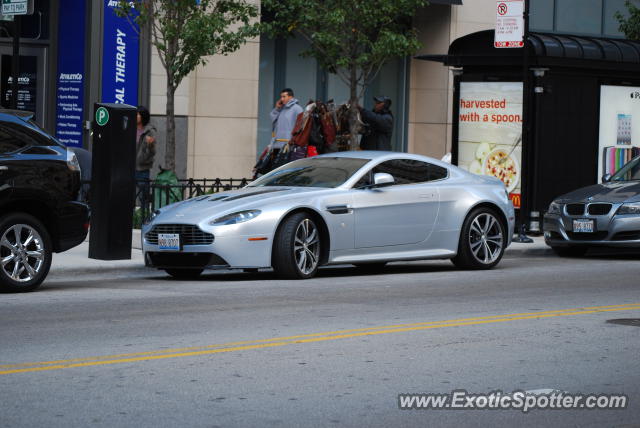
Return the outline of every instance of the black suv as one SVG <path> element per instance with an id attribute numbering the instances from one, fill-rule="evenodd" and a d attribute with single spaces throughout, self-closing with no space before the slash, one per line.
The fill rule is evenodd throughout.
<path id="1" fill-rule="evenodd" d="M 0 291 L 31 291 L 38 287 L 49 272 L 53 253 L 68 250 L 84 241 L 88 230 L 88 206 L 78 201 L 78 196 L 81 185 L 80 166 L 74 153 L 65 147 L 44 131 L 32 120 L 34 114 L 24 111 L 0 110 Z"/>

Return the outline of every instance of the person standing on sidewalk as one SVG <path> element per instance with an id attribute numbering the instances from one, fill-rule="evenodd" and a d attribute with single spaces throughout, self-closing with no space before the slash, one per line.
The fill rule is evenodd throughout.
<path id="1" fill-rule="evenodd" d="M 294 96 L 294 91 L 290 88 L 286 88 L 280 91 L 280 96 L 270 114 L 272 125 L 272 137 L 269 144 L 264 150 L 259 158 L 258 162 L 253 169 L 254 179 L 259 174 L 263 174 L 271 170 L 271 165 L 273 160 L 284 145 L 290 141 L 297 117 L 303 110 L 298 101 Z"/>
<path id="2" fill-rule="evenodd" d="M 153 165 L 156 151 L 156 128 L 150 124 L 150 114 L 147 108 L 143 106 L 137 106 L 137 113 L 136 151 L 136 166 L 135 177 L 141 206 L 145 207 L 148 199 L 150 174 L 150 171 Z"/>
<path id="3" fill-rule="evenodd" d="M 391 102 L 390 98 L 384 96 L 374 97 L 374 107 L 372 112 L 359 106 L 362 120 L 365 125 L 365 132 L 360 143 L 361 150 L 376 150 L 391 151 L 391 139 L 393 127 L 393 116 L 390 110 Z"/>
<path id="4" fill-rule="evenodd" d="M 271 111 L 270 116 L 272 123 L 273 134 L 272 143 L 274 149 L 281 149 L 291 139 L 291 135 L 296 122 L 297 116 L 304 111 L 295 97 L 293 90 L 289 88 L 286 88 L 281 91 L 279 100 L 277 101 L 273 110 Z"/>

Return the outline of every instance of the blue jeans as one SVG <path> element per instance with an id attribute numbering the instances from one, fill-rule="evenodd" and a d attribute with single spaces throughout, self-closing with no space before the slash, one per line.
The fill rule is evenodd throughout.
<path id="1" fill-rule="evenodd" d="M 150 190 L 149 182 L 150 176 L 150 170 L 144 170 L 140 171 L 136 170 L 135 172 L 136 188 L 137 201 L 139 201 L 140 206 L 147 210 L 151 210 L 147 205 L 150 200 L 149 190 Z"/>

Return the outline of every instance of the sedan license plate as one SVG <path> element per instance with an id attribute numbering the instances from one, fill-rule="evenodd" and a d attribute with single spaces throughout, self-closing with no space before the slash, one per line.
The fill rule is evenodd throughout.
<path id="1" fill-rule="evenodd" d="M 158 234 L 158 244 L 159 250 L 164 251 L 180 251 L 180 238 L 179 234 L 164 234 L 160 233 L 162 234 Z"/>
<path id="2" fill-rule="evenodd" d="M 573 233 L 591 233 L 595 232 L 594 220 L 590 219 L 573 219 Z"/>

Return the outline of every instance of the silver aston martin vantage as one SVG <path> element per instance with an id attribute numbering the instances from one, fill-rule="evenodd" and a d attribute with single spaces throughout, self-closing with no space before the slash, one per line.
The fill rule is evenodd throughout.
<path id="1" fill-rule="evenodd" d="M 387 262 L 427 259 L 451 259 L 456 266 L 469 269 L 488 269 L 497 265 L 511 240 L 514 228 L 514 208 L 501 181 L 495 178 L 475 175 L 435 159 L 404 153 L 359 151 L 328 154 L 294 161 L 259 178 L 242 189 L 198 197 L 173 204 L 158 210 L 142 231 L 143 251 L 146 265 L 164 270 L 172 276 L 182 278 L 196 277 L 205 269 L 246 269 L 273 268 L 282 278 L 312 278 L 320 266 L 334 264 L 352 264 L 367 269 L 381 269 Z"/>

